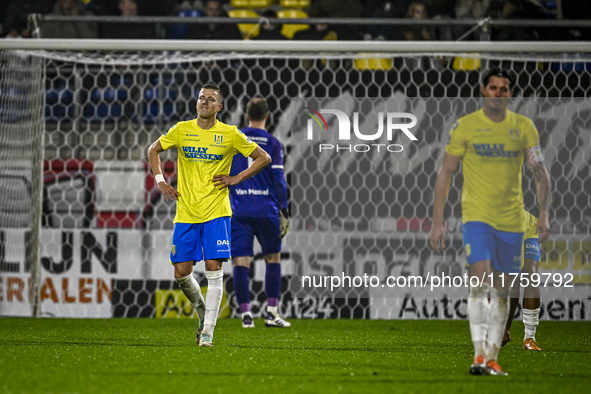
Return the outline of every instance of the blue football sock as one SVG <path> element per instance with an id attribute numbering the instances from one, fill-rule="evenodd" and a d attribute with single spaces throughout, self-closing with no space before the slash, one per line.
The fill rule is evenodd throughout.
<path id="1" fill-rule="evenodd" d="M 242 310 L 242 309 L 246 309 L 246 306 L 249 306 L 250 300 L 249 277 L 249 268 L 242 266 L 235 266 L 233 270 L 233 282 L 237 300 L 239 305 L 241 306 L 241 312 L 246 312 Z"/>
<path id="2" fill-rule="evenodd" d="M 266 266 L 265 285 L 265 289 L 267 300 L 269 306 L 277 306 L 281 285 L 281 267 L 280 263 L 267 263 Z"/>

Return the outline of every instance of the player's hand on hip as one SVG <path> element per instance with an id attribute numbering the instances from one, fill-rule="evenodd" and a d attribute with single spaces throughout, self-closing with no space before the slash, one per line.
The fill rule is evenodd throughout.
<path id="1" fill-rule="evenodd" d="M 179 195 L 178 191 L 173 187 L 165 182 L 159 182 L 157 186 L 158 186 L 159 191 L 163 194 L 166 201 L 170 201 L 177 200 L 177 199 Z"/>
<path id="2" fill-rule="evenodd" d="M 235 185 L 241 182 L 235 177 L 230 176 L 221 174 L 222 175 L 215 175 L 213 178 L 214 185 L 217 187 L 218 185 L 220 190 L 225 188 L 226 187 Z"/>
<path id="3" fill-rule="evenodd" d="M 430 235 L 430 244 L 432 248 L 436 253 L 440 253 L 446 247 L 445 240 L 445 230 L 443 225 L 437 225 L 433 224 Z"/>

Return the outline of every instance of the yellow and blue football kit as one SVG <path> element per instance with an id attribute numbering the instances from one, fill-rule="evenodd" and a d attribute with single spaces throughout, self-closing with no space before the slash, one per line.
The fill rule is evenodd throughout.
<path id="1" fill-rule="evenodd" d="M 196 119 L 175 124 L 165 135 L 160 137 L 161 146 L 165 150 L 176 147 L 178 151 L 177 209 L 174 221 L 175 225 L 171 255 L 171 263 L 194 260 L 226 258 L 230 258 L 230 218 L 232 213 L 229 196 L 229 188 L 220 189 L 214 185 L 213 175 L 229 175 L 233 156 L 238 153 L 248 157 L 257 148 L 257 144 L 251 141 L 235 126 L 230 126 L 219 121 L 212 127 L 206 130 L 199 127 Z"/>
<path id="2" fill-rule="evenodd" d="M 538 219 L 533 215 L 526 211 L 526 228 L 524 238 L 524 243 L 522 255 L 521 269 L 523 269 L 525 259 L 530 259 L 539 262 L 541 258 L 541 253 L 539 241 L 539 235 L 536 228 L 537 223 Z"/>
<path id="3" fill-rule="evenodd" d="M 522 172 L 525 150 L 538 145 L 538 133 L 532 121 L 526 117 L 507 110 L 505 119 L 500 122 L 493 122 L 481 109 L 459 119 L 451 129 L 449 141 L 445 149 L 447 153 L 461 158 L 464 181 L 462 192 L 462 217 L 465 249 L 469 265 L 482 260 L 491 260 L 495 269 L 506 272 L 519 272 L 525 225 L 525 212 L 523 208 Z M 516 223 L 520 224 L 519 228 L 515 227 Z"/>

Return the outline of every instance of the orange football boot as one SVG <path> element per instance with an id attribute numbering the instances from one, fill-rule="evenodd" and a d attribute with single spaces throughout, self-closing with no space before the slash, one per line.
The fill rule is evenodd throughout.
<path id="1" fill-rule="evenodd" d="M 508 374 L 502 370 L 500 366 L 496 361 L 497 360 L 489 360 L 486 365 L 486 371 L 485 369 L 486 374 L 490 375 L 494 375 L 505 376 Z"/>
<path id="2" fill-rule="evenodd" d="M 541 351 L 541 348 L 540 348 L 538 343 L 532 338 L 529 338 L 525 340 L 523 346 L 523 350 L 540 351 Z"/>

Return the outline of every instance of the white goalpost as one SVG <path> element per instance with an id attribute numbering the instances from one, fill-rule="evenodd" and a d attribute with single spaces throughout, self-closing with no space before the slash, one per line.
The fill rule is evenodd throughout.
<path id="1" fill-rule="evenodd" d="M 510 108 L 535 120 L 553 184 L 552 236 L 544 245 L 540 272 L 549 274 L 550 282 L 542 291 L 543 319 L 591 320 L 591 199 L 591 47 L 583 42 L 363 42 L 112 40 L 1 40 L 0 53 L 0 316 L 119 317 L 193 317 L 193 310 L 174 282 L 168 260 L 175 207 L 160 198 L 145 158 L 147 146 L 179 121 L 195 118 L 196 95 L 201 84 L 219 83 L 225 95 L 221 121 L 245 127 L 244 107 L 251 97 L 265 97 L 271 111 L 270 131 L 283 143 L 286 153 L 286 173 L 289 184 L 292 224 L 283 249 L 282 315 L 288 318 L 465 318 L 465 289 L 440 288 L 430 293 L 416 287 L 397 292 L 348 285 L 329 292 L 302 288 L 302 275 L 375 275 L 383 284 L 387 276 L 426 278 L 431 275 L 462 275 L 465 263 L 459 225 L 461 176 L 455 176 L 445 214 L 451 244 L 443 255 L 435 255 L 427 245 L 434 181 L 449 129 L 456 119 L 479 105 L 481 71 L 494 65 L 511 69 L 517 77 L 516 93 Z M 314 138 L 307 138 L 309 116 L 303 115 L 303 108 L 342 108 L 358 115 L 359 127 L 375 131 L 379 112 L 413 113 L 417 119 L 416 142 L 409 143 L 404 134 L 374 140 L 376 145 L 400 144 L 402 153 L 374 148 L 366 140 L 353 136 L 346 151 L 320 151 L 318 145 L 332 143 L 326 129 L 314 129 Z M 252 306 L 255 317 L 264 310 L 264 263 L 257 249 L 252 272 Z M 237 315 L 229 262 L 225 267 L 222 316 Z M 534 180 L 526 169 L 523 179 L 525 208 L 537 214 Z M 163 156 L 164 175 L 173 185 L 176 181 L 176 151 Z M 194 275 L 205 284 L 204 266 L 198 264 Z M 326 117 L 328 130 L 337 128 L 336 119 Z"/>

